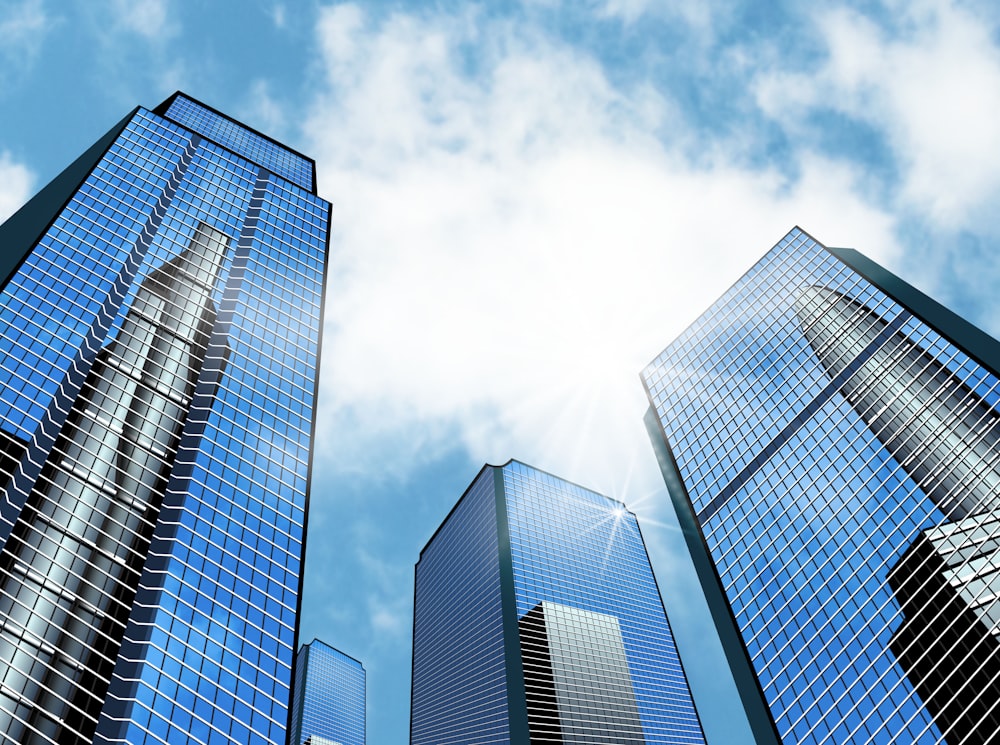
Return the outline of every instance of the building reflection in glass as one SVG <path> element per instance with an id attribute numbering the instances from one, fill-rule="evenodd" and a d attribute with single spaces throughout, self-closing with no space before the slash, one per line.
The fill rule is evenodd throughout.
<path id="1" fill-rule="evenodd" d="M 859 253 L 823 246 L 802 230 L 792 230 L 641 372 L 651 406 L 646 423 L 753 731 L 761 743 L 885 742 L 930 745 L 981 742 L 998 732 L 996 637 L 996 512 L 1000 504 L 1000 344 Z"/>
<path id="2" fill-rule="evenodd" d="M 589 743 L 596 738 L 609 745 L 644 742 L 643 735 L 620 627 L 618 617 L 543 601 L 519 620 L 520 634 L 529 724 L 532 742 Z"/>
<path id="3" fill-rule="evenodd" d="M 996 456 L 1000 432 L 993 409 L 934 358 L 900 331 L 887 332 L 888 324 L 876 312 L 837 291 L 813 285 L 800 292 L 795 303 L 804 334 L 832 379 L 848 373 L 840 390 L 910 476 L 945 514 L 958 520 L 978 510 L 1000 507 L 1000 462 Z M 873 347 L 870 355 L 863 354 L 868 347 Z"/>
<path id="4" fill-rule="evenodd" d="M 211 295 L 228 243 L 228 237 L 202 223 L 187 249 L 152 273 L 142 283 L 116 339 L 100 351 L 0 557 L 0 659 L 4 664 L 0 693 L 17 703 L 9 709 L 0 708 L 0 729 L 14 741 L 25 743 L 51 736 L 62 742 L 90 743 L 102 707 L 199 372 L 203 364 L 216 314 Z"/>
<path id="5" fill-rule="evenodd" d="M 873 310 L 834 290 L 814 285 L 801 292 L 795 306 L 805 335 L 831 378 L 850 372 L 840 390 L 909 475 L 953 522 L 922 531 L 887 575 L 905 618 L 890 639 L 890 647 L 949 743 L 986 743 L 1000 732 L 1000 599 L 1000 512 L 1000 463 L 997 446 L 1000 431 L 992 408 L 933 357 L 899 332 L 887 332 L 888 324 Z M 870 345 L 876 348 L 868 357 L 863 353 Z"/>

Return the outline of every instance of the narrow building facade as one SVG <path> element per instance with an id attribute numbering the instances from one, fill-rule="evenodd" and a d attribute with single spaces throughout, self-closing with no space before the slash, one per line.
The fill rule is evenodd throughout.
<path id="1" fill-rule="evenodd" d="M 301 647 L 296 657 L 296 667 L 292 701 L 292 723 L 288 745 L 326 745 L 331 742 L 340 745 L 366 745 L 366 672 L 362 663 L 318 639 Z"/>

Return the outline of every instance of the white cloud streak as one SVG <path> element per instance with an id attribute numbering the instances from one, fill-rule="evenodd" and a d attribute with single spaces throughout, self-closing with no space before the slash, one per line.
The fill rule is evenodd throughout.
<path id="1" fill-rule="evenodd" d="M 384 469 L 387 450 L 398 468 L 459 443 L 476 458 L 495 463 L 515 457 L 619 496 L 631 478 L 629 463 L 648 476 L 651 456 L 640 421 L 645 407 L 638 370 L 795 223 L 831 245 L 856 245 L 882 258 L 895 251 L 892 219 L 859 196 L 858 173 L 849 166 L 804 154 L 795 181 L 772 169 L 754 170 L 741 165 L 738 155 L 719 151 L 694 163 L 682 152 L 699 134 L 686 129 L 669 100 L 647 88 L 616 90 L 591 57 L 541 36 L 470 16 L 456 19 L 398 14 L 376 25 L 354 4 L 324 9 L 320 26 L 326 89 L 313 106 L 306 124 L 320 168 L 321 191 L 334 201 L 333 257 L 327 314 L 320 447 L 344 469 Z"/>
<path id="2" fill-rule="evenodd" d="M 248 103 L 244 108 L 243 118 L 247 121 L 252 121 L 259 130 L 267 132 L 272 136 L 280 140 L 286 126 L 286 108 L 274 97 L 270 83 L 262 79 L 257 79 L 251 84 L 248 93 Z"/>
<path id="3" fill-rule="evenodd" d="M 278 3 L 273 6 L 271 10 L 271 18 L 274 25 L 277 29 L 285 29 L 287 19 L 286 8 L 284 4 Z"/>

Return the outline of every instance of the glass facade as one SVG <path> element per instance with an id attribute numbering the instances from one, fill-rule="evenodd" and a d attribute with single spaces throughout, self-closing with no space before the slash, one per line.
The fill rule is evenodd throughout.
<path id="1" fill-rule="evenodd" d="M 512 460 L 503 467 L 486 466 L 421 553 L 416 569 L 411 743 L 523 742 L 704 743 L 703 736 L 635 516 L 616 501 Z"/>
<path id="2" fill-rule="evenodd" d="M 997 651 L 1000 585 L 996 508 L 1000 473 L 998 343 L 854 251 L 825 248 L 799 229 L 793 230 L 641 373 L 651 403 L 650 434 L 746 706 L 761 743 L 1000 743 L 1000 656 Z"/>
<path id="3" fill-rule="evenodd" d="M 18 743 L 277 743 L 285 741 L 300 576 L 330 206 L 314 194 L 312 162 L 179 93 L 154 111 L 137 108 L 0 228 L 5 248 L 20 258 L 0 293 L 0 487 L 0 731 Z"/>
<path id="4" fill-rule="evenodd" d="M 296 668 L 292 702 L 292 721 L 289 745 L 364 745 L 366 736 L 366 672 L 361 663 L 318 639 L 301 647 L 296 657 Z"/>

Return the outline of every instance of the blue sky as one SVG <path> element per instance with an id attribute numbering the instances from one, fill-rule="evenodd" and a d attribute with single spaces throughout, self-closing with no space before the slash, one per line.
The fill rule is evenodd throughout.
<path id="1" fill-rule="evenodd" d="M 637 371 L 796 223 L 828 245 L 856 247 L 996 335 L 1000 327 L 994 287 L 1000 274 L 1000 217 L 1000 12 L 989 2 L 762 3 L 749 1 L 525 0 L 521 2 L 323 3 L 0 0 L 0 217 L 6 216 L 135 105 L 154 106 L 178 88 L 317 158 L 320 193 L 334 204 L 333 242 L 302 628 L 303 641 L 318 636 L 365 662 L 369 677 L 369 742 L 378 745 L 407 741 L 413 565 L 423 545 L 482 465 L 516 458 L 623 500 L 638 513 L 711 744 L 750 742 L 731 705 L 729 684 L 678 538 L 640 419 L 645 407 Z"/>

